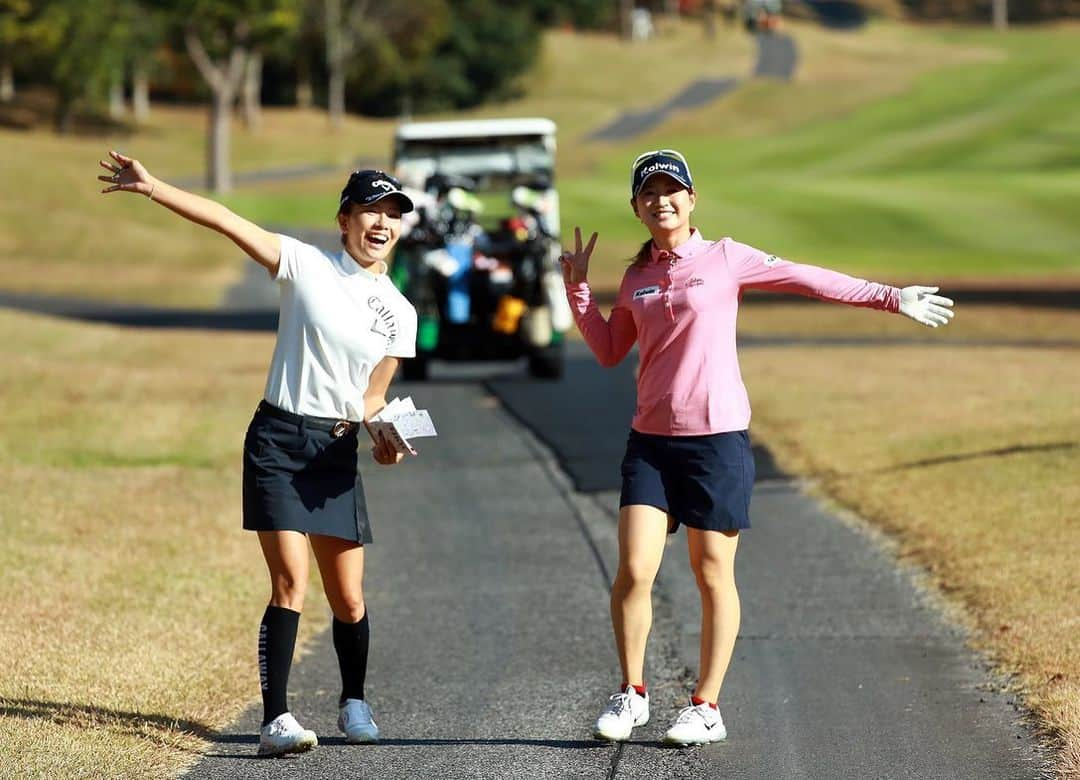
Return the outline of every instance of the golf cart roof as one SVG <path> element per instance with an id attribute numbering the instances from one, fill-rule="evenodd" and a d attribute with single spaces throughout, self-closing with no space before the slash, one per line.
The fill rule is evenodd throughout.
<path id="1" fill-rule="evenodd" d="M 398 141 L 420 141 L 446 139 L 481 138 L 524 136 L 553 136 L 556 131 L 556 125 L 552 120 L 541 118 L 512 118 L 510 119 L 492 119 L 404 123 L 397 128 L 396 137 Z"/>

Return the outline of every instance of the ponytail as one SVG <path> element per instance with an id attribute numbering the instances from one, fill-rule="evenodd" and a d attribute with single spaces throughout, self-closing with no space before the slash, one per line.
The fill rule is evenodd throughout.
<path id="1" fill-rule="evenodd" d="M 633 258 L 631 258 L 631 263 L 634 267 L 641 268 L 648 264 L 651 259 L 652 247 L 652 238 L 646 240 Z"/>

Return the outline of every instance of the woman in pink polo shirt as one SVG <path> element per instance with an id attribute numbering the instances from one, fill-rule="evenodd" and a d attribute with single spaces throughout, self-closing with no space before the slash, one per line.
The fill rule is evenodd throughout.
<path id="1" fill-rule="evenodd" d="M 662 558 L 666 536 L 681 524 L 687 528 L 690 559 L 702 599 L 700 676 L 688 706 L 678 712 L 664 740 L 681 746 L 723 740 L 727 733 L 716 704 L 739 628 L 740 604 L 734 578 L 734 561 L 740 530 L 748 527 L 754 467 L 747 430 L 751 414 L 736 355 L 736 314 L 742 290 L 752 288 L 791 292 L 837 302 L 901 313 L 931 328 L 950 322 L 952 301 L 934 294 L 938 288 L 916 286 L 900 289 L 785 260 L 728 238 L 707 241 L 689 222 L 697 200 L 688 164 L 676 150 L 659 150 L 640 155 L 632 166 L 630 207 L 651 234 L 625 274 L 609 319 L 602 318 L 587 283 L 588 264 L 598 236 L 594 233 L 583 248 L 580 229 L 575 228 L 575 250 L 561 257 L 567 292 L 579 330 L 601 365 L 619 364 L 637 341 L 640 357 L 636 409 L 623 462 L 619 523 L 619 564 L 611 595 L 611 615 L 624 682 L 597 719 L 594 734 L 599 739 L 624 740 L 649 720 L 649 702 L 644 677 L 645 646 L 651 625 L 651 589 Z"/>

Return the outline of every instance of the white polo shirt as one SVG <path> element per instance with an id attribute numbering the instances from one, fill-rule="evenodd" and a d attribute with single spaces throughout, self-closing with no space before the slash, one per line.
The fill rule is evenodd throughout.
<path id="1" fill-rule="evenodd" d="M 297 414 L 360 421 L 364 408 L 363 397 L 367 389 L 372 369 L 386 356 L 405 358 L 414 357 L 417 323 L 416 311 L 385 274 L 374 274 L 364 269 L 344 251 L 334 255 L 282 234 L 280 263 L 276 278 L 280 287 L 280 311 L 277 338 L 265 390 L 265 399 L 274 406 Z"/>

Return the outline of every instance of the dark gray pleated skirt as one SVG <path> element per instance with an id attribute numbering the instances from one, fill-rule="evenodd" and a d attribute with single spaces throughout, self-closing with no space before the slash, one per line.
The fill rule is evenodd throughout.
<path id="1" fill-rule="evenodd" d="M 243 463 L 243 528 L 255 531 L 275 531 L 288 530 L 337 537 L 368 545 L 372 540 L 362 481 L 357 467 L 358 425 L 347 427 L 334 420 L 296 415 L 262 401 L 256 411 L 245 436 Z"/>

